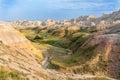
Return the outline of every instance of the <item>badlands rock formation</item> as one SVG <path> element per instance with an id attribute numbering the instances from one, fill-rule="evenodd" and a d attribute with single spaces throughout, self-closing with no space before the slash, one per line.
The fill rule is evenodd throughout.
<path id="1" fill-rule="evenodd" d="M 105 75 L 114 78 L 118 79 L 120 76 L 120 49 L 119 51 L 120 43 L 120 22 L 119 15 L 120 11 L 117 11 L 110 14 L 107 14 L 100 17 L 90 16 L 85 16 L 70 20 L 62 20 L 64 21 L 56 20 L 49 20 L 51 19 L 44 21 L 29 21 L 25 20 L 25 21 L 4 22 L 0 21 L 0 66 L 9 68 L 21 73 L 31 80 L 51 80 L 53 79 L 58 80 L 62 80 L 77 79 L 87 77 L 85 78 L 94 77 L 96 76 L 86 76 L 76 75 L 72 73 L 84 74 L 101 75 Z M 15 29 L 19 28 L 23 30 L 27 28 L 35 34 L 32 35 L 43 35 L 43 41 L 45 36 L 45 39 L 48 34 L 48 38 L 47 39 L 49 44 L 52 40 L 49 43 L 49 40 L 52 36 L 54 43 L 54 37 L 56 40 L 56 35 L 58 40 L 59 37 L 61 41 L 62 44 L 63 42 L 65 47 L 67 44 L 65 43 L 69 43 L 74 35 L 75 34 L 79 35 L 77 40 L 77 38 L 76 38 L 70 43 L 69 47 L 66 47 L 67 49 L 71 49 L 69 50 L 73 53 L 69 55 L 63 54 L 62 55 L 65 55 L 63 59 L 66 58 L 74 56 L 78 58 L 77 59 L 73 57 L 73 58 L 69 59 L 75 63 L 79 60 L 79 57 L 80 57 L 85 60 L 84 63 L 76 64 L 76 65 L 65 68 L 63 68 L 64 72 L 72 72 L 70 74 L 55 71 L 55 70 L 46 69 L 46 70 L 41 67 L 42 61 L 44 62 L 43 59 L 42 51 L 35 48 L 32 44 L 36 40 L 30 41 L 21 33 L 17 30 Z M 38 42 L 42 39 L 41 38 L 37 40 L 39 41 Z M 51 44 L 53 46 L 57 44 Z M 84 37 L 89 36 L 86 38 Z M 61 56 L 61 55 L 60 53 L 59 56 Z M 82 33 L 82 38 L 81 36 Z"/>
<path id="2" fill-rule="evenodd" d="M 43 27 L 47 26 L 48 27 L 52 27 L 50 26 L 55 27 L 66 27 L 70 26 L 85 27 L 94 27 L 92 26 L 98 27 L 102 27 L 106 28 L 110 27 L 110 25 L 116 24 L 120 23 L 120 17 L 119 13 L 120 15 L 120 10 L 118 11 L 116 11 L 110 14 L 104 14 L 100 17 L 92 16 L 80 16 L 79 18 L 75 18 L 70 20 L 53 20 L 49 19 L 45 21 L 38 21 L 40 20 L 36 21 L 27 21 L 29 20 L 18 21 L 10 22 L 13 24 L 18 26 L 31 27 L 37 27 L 35 26 Z"/>
<path id="3" fill-rule="evenodd" d="M 13 28 L 13 26 L 8 23 L 4 22 L 1 22 L 0 25 L 0 67 L 1 67 L 13 70 L 19 73 L 24 75 L 24 77 L 28 78 L 30 80 L 67 80 L 72 79 L 72 80 L 88 78 L 94 78 L 98 76 L 94 76 L 89 75 L 88 77 L 88 75 L 84 76 L 80 75 L 72 74 L 69 73 L 68 75 L 66 72 L 66 74 L 52 70 L 46 69 L 45 71 L 41 66 L 41 62 L 43 61 L 41 61 L 43 57 L 40 51 L 35 48 L 34 47 L 29 40 L 26 39 L 25 36 L 18 31 Z M 101 78 L 104 76 L 99 76 Z"/>

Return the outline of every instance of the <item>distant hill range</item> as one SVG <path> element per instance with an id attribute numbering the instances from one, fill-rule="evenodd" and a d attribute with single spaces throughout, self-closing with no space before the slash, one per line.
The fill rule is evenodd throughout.
<path id="1" fill-rule="evenodd" d="M 44 26 L 51 27 L 67 27 L 71 26 L 86 27 L 94 27 L 92 26 L 97 27 L 103 26 L 106 27 L 116 24 L 120 23 L 120 10 L 119 10 L 117 11 L 116 11 L 110 14 L 104 14 L 100 17 L 92 16 L 80 16 L 80 17 L 69 20 L 53 20 L 49 19 L 44 21 L 37 20 L 37 21 L 21 20 L 16 21 L 12 22 L 11 23 L 18 26 L 22 26 L 23 28 L 23 26 L 28 27 L 37 27 L 35 26 L 39 27 L 37 26 L 46 27 Z"/>

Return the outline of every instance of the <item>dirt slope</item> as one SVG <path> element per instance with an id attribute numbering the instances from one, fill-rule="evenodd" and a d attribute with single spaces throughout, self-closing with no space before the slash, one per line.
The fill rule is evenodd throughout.
<path id="1" fill-rule="evenodd" d="M 42 60 L 42 54 L 38 50 L 34 48 L 30 42 L 19 32 L 11 27 L 11 25 L 7 24 L 1 24 L 0 27 L 0 66 L 4 66 L 15 70 L 24 74 L 31 79 L 35 77 L 36 78 L 41 79 L 39 75 L 38 77 L 37 71 L 40 71 L 41 69 L 40 61 Z"/>

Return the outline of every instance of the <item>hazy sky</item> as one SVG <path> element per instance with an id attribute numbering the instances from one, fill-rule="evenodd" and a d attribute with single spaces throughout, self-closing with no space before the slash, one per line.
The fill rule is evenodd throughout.
<path id="1" fill-rule="evenodd" d="M 82 15 L 95 15 L 99 16 L 103 13 L 110 13 L 112 11 L 118 10 L 120 7 L 120 0 L 0 0 L 0 20 L 10 21 L 13 20 L 39 20 L 54 19 L 58 19 L 62 20 L 65 19 L 69 19 L 78 17 Z"/>

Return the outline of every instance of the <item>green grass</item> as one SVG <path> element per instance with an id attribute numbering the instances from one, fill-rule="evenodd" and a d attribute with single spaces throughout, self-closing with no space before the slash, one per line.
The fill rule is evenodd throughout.
<path id="1" fill-rule="evenodd" d="M 91 59 L 94 55 L 95 48 L 97 47 L 96 45 L 90 46 L 85 46 L 81 47 L 90 37 L 91 36 L 86 36 L 86 34 L 89 34 L 83 30 L 85 29 L 81 29 L 80 31 L 75 32 L 69 31 L 66 29 L 63 30 L 59 29 L 46 29 L 45 33 L 43 32 L 41 31 L 43 30 L 39 30 L 36 28 L 34 29 L 28 29 L 20 31 L 23 32 L 26 36 L 29 39 L 33 42 L 41 44 L 48 44 L 54 46 L 49 48 L 49 54 L 54 57 L 53 58 L 52 60 L 53 64 L 55 64 L 59 66 L 65 67 L 72 66 L 85 63 L 87 60 Z M 62 32 L 63 31 L 65 31 L 65 33 L 64 37 L 59 36 L 55 36 L 58 34 Z M 66 50 L 69 49 L 67 50 L 71 49 L 72 50 L 74 54 L 72 55 L 67 55 L 68 52 L 70 52 Z M 25 34 L 28 33 L 30 34 Z"/>
<path id="2" fill-rule="evenodd" d="M 81 80 L 109 80 L 111 79 L 103 78 L 99 78 L 95 77 L 97 78 L 93 78 L 83 79 L 78 79 Z"/>
<path id="3" fill-rule="evenodd" d="M 3 69 L 0 69 L 0 80 L 27 80 L 29 79 L 22 77 L 24 76 L 19 73 L 15 72 L 10 72 Z"/>
<path id="4" fill-rule="evenodd" d="M 51 64 L 48 65 L 48 68 L 51 69 L 59 69 L 59 66 L 51 63 Z"/>
<path id="5" fill-rule="evenodd" d="M 98 45 L 92 45 L 94 46 L 90 46 L 78 49 L 81 51 L 77 53 L 76 53 L 73 55 L 66 55 L 66 58 L 65 55 L 61 56 L 63 55 L 59 56 L 54 56 L 52 60 L 53 63 L 58 65 L 62 67 L 70 67 L 71 66 L 83 64 L 87 61 L 91 59 L 93 59 L 91 58 L 95 56 L 95 52 L 94 52 L 97 46 Z"/>

